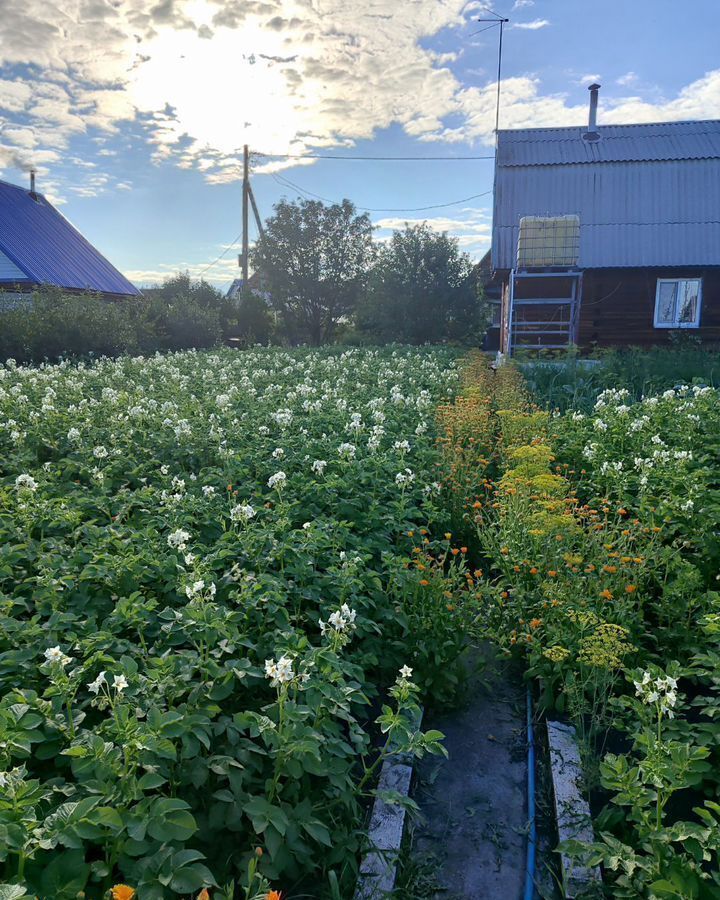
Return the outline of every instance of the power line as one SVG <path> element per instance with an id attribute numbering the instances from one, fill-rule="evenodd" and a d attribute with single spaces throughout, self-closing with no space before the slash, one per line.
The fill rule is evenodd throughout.
<path id="1" fill-rule="evenodd" d="M 215 260 L 208 265 L 199 273 L 198 277 L 201 277 L 211 268 L 218 262 L 225 257 L 230 250 L 236 245 L 242 236 L 241 232 L 234 240 Z"/>
<path id="2" fill-rule="evenodd" d="M 413 208 L 372 208 L 361 206 L 356 207 L 364 212 L 419 212 L 442 208 L 459 204 L 491 194 L 493 189 L 487 191 L 449 202 Z M 276 182 L 298 191 L 300 194 L 318 199 L 328 203 L 337 203 L 338 201 L 316 194 L 301 187 L 283 176 L 278 176 L 273 172 L 273 177 Z"/>
<path id="3" fill-rule="evenodd" d="M 357 155 L 353 156 L 345 155 L 319 154 L 298 154 L 253 152 L 253 155 L 261 157 L 289 159 L 324 159 L 354 161 L 455 161 L 488 160 L 495 159 L 494 155 L 479 155 L 457 156 L 440 155 L 422 156 L 375 156 Z"/>

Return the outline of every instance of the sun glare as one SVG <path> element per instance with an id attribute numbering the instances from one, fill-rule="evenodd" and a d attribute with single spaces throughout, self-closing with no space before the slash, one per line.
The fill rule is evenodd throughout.
<path id="1" fill-rule="evenodd" d="M 143 46 L 143 55 L 147 57 L 134 71 L 130 89 L 137 108 L 147 112 L 168 109 L 176 120 L 171 132 L 175 137 L 185 134 L 210 151 L 221 154 L 235 154 L 246 142 L 256 149 L 271 152 L 287 151 L 298 134 L 313 130 L 313 95 L 319 95 L 306 80 L 300 89 L 293 88 L 285 74 L 285 64 L 279 60 L 287 58 L 287 49 L 281 36 L 262 28 L 259 22 L 250 21 L 239 29 L 217 28 L 207 38 L 193 29 L 176 30 L 171 27 L 160 29 L 155 37 Z M 200 21 L 205 3 L 197 3 Z"/>

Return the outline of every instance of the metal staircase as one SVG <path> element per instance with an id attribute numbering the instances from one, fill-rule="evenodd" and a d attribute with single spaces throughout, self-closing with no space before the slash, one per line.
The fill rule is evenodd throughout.
<path id="1" fill-rule="evenodd" d="M 582 271 L 568 268 L 543 267 L 541 271 L 537 269 L 515 269 L 510 272 L 509 293 L 505 326 L 506 341 L 505 352 L 511 354 L 517 350 L 564 349 L 577 342 L 580 306 L 582 294 Z"/>

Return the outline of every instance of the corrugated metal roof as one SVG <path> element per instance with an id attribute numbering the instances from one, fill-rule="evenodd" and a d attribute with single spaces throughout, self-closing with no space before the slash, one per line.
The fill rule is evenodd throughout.
<path id="1" fill-rule="evenodd" d="M 720 158 L 720 120 L 707 120 L 651 124 L 598 126 L 600 139 L 596 141 L 582 140 L 586 127 L 524 129 L 500 131 L 498 141 L 498 166 L 562 165 L 572 163 L 610 162 Z"/>
<path id="2" fill-rule="evenodd" d="M 494 269 L 514 268 L 520 217 L 577 214 L 580 218 L 580 244 L 578 264 L 581 268 L 612 267 L 700 266 L 720 265 L 720 121 L 665 123 L 661 125 L 601 126 L 602 139 L 591 144 L 582 140 L 583 129 L 534 129 L 500 132 L 495 180 L 492 257 Z M 598 154 L 590 160 L 587 153 Z"/>
<path id="3" fill-rule="evenodd" d="M 0 181 L 0 250 L 27 276 L 26 281 L 31 284 L 51 284 L 66 288 L 121 295 L 139 295 L 139 291 L 113 266 L 39 193 L 34 200 L 27 189 Z"/>

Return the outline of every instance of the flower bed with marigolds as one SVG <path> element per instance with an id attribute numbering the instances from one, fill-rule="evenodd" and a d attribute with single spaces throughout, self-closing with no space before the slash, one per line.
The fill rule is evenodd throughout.
<path id="1" fill-rule="evenodd" d="M 589 786 L 604 805 L 594 822 L 597 841 L 592 847 L 570 846 L 568 851 L 604 866 L 606 891 L 616 897 L 720 897 L 720 723 L 720 597 L 716 591 L 719 565 L 720 480 L 718 474 L 720 399 L 716 391 L 703 385 L 684 385 L 632 403 L 627 392 L 610 389 L 600 394 L 591 415 L 572 410 L 554 417 L 532 405 L 517 371 L 478 372 L 466 368 L 457 416 L 472 403 L 483 410 L 480 445 L 474 447 L 482 476 L 448 483 L 452 504 L 475 534 L 475 548 L 488 575 L 477 588 L 477 631 L 525 659 L 529 675 L 537 678 L 545 712 L 570 715 L 581 737 Z M 464 458 L 463 438 L 446 427 L 446 456 Z M 609 740 L 617 752 L 606 752 Z"/>
<path id="2" fill-rule="evenodd" d="M 391 751 L 440 752 L 440 733 L 416 731 L 417 703 L 451 694 L 468 627 L 462 602 L 476 582 L 465 570 L 465 553 L 452 546 L 440 495 L 442 449 L 435 446 L 435 405 L 453 398 L 459 379 L 453 351 L 381 350 L 198 352 L 27 368 L 8 363 L 0 369 L 0 875 L 1 898 L 235 898 L 348 897 L 352 894 L 368 801 L 381 760 Z"/>

